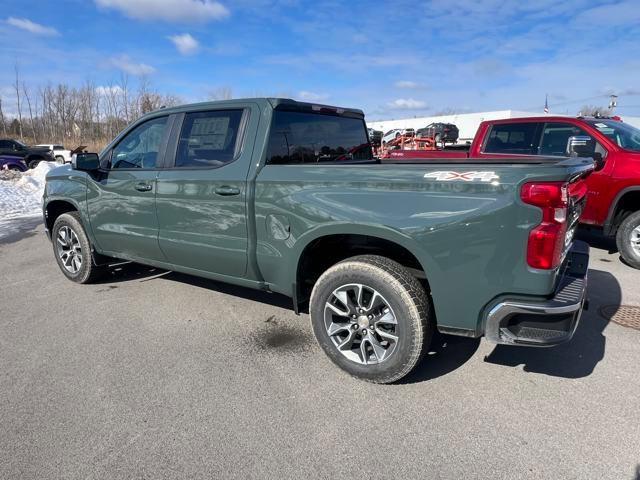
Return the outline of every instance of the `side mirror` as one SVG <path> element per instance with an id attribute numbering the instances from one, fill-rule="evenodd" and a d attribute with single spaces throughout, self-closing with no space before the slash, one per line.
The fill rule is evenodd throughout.
<path id="1" fill-rule="evenodd" d="M 593 153 L 593 157 L 595 165 L 595 171 L 598 171 L 605 167 L 605 159 L 602 153 L 597 151 Z"/>
<path id="2" fill-rule="evenodd" d="M 76 170 L 88 171 L 89 172 L 98 170 L 100 166 L 100 162 L 99 157 L 97 153 L 78 153 L 72 157 L 72 168 Z"/>
<path id="3" fill-rule="evenodd" d="M 567 156 L 574 157 L 593 157 L 595 150 L 595 143 L 594 139 L 589 136 L 586 136 L 573 136 L 569 137 L 567 143 L 566 152 Z"/>

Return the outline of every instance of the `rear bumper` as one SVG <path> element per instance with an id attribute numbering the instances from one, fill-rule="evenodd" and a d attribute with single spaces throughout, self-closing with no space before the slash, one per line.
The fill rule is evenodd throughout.
<path id="1" fill-rule="evenodd" d="M 564 271 L 552 298 L 538 301 L 534 300 L 503 300 L 491 307 L 486 315 L 485 328 L 485 337 L 492 342 L 502 344 L 536 346 L 550 346 L 559 344 L 570 340 L 576 329 L 586 302 L 587 273 L 589 254 L 589 246 L 583 242 L 575 242 L 567 257 L 567 261 L 564 266 Z"/>

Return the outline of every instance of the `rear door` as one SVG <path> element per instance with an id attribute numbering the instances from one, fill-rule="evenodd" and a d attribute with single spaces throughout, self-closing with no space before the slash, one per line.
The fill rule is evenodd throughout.
<path id="1" fill-rule="evenodd" d="M 134 127 L 111 149 L 103 157 L 106 169 L 92 177 L 88 186 L 88 202 L 89 216 L 95 239 L 103 251 L 122 258 L 145 259 L 163 261 L 164 257 L 158 245 L 158 224 L 155 207 L 156 181 L 168 136 L 169 116 L 162 116 L 148 120 Z"/>
<path id="2" fill-rule="evenodd" d="M 248 235 L 247 230 L 247 177 L 252 155 L 253 139 L 247 139 L 247 132 L 256 132 L 260 111 L 255 104 L 240 105 L 236 103 L 210 110 L 188 112 L 182 115 L 172 134 L 171 155 L 168 159 L 168 168 L 160 172 L 157 181 L 157 214 L 159 225 L 159 245 L 170 263 L 202 271 L 236 277 L 244 277 L 247 266 Z"/>
<path id="3" fill-rule="evenodd" d="M 16 156 L 23 157 L 25 156 L 25 152 L 18 149 L 18 145 L 15 141 L 11 140 L 0 140 L 0 154 Z"/>
<path id="4" fill-rule="evenodd" d="M 512 123 L 497 123 L 492 125 L 486 136 L 482 151 L 482 156 L 495 157 L 503 155 L 512 157 L 538 155 L 538 150 L 542 126 L 542 122 L 514 122 Z"/>

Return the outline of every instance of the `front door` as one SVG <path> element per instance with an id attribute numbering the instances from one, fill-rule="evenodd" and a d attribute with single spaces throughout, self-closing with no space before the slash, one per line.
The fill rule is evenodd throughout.
<path id="1" fill-rule="evenodd" d="M 168 154 L 168 168 L 159 172 L 157 183 L 157 205 L 160 246 L 170 263 L 207 272 L 242 278 L 246 272 L 248 243 L 247 224 L 247 199 L 246 180 L 252 152 L 241 148 L 243 133 L 249 121 L 249 108 L 243 109 L 236 106 L 231 108 L 185 113 L 175 144 L 175 160 Z M 251 115 L 251 121 L 257 123 L 258 115 Z"/>
<path id="2" fill-rule="evenodd" d="M 88 209 L 95 240 L 102 251 L 120 258 L 135 259 L 165 260 L 158 244 L 158 226 L 155 201 L 159 154 L 166 143 L 168 117 L 164 116 L 149 120 L 136 126 L 121 139 L 108 153 L 110 159 L 107 171 L 94 176 L 90 182 L 88 190 Z"/>

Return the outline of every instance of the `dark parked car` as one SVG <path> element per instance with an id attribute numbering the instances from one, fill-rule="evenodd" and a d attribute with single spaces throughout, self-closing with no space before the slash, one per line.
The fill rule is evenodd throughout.
<path id="1" fill-rule="evenodd" d="M 49 148 L 45 147 L 32 147 L 24 145 L 22 142 L 11 139 L 0 139 L 0 155 L 8 155 L 22 158 L 29 169 L 30 168 L 35 168 L 40 161 L 55 161 Z"/>
<path id="2" fill-rule="evenodd" d="M 459 130 L 455 124 L 445 123 L 441 123 L 433 123 L 424 128 L 417 130 L 417 137 L 433 137 L 437 143 L 454 143 L 458 140 L 459 134 Z"/>
<path id="3" fill-rule="evenodd" d="M 18 171 L 23 172 L 27 170 L 27 166 L 21 157 L 5 155 L 0 155 L 0 170 L 7 170 Z"/>
<path id="4" fill-rule="evenodd" d="M 368 131 L 369 139 L 372 145 L 376 146 L 380 146 L 382 141 L 383 132 L 378 130 L 375 130 L 369 127 Z"/>

